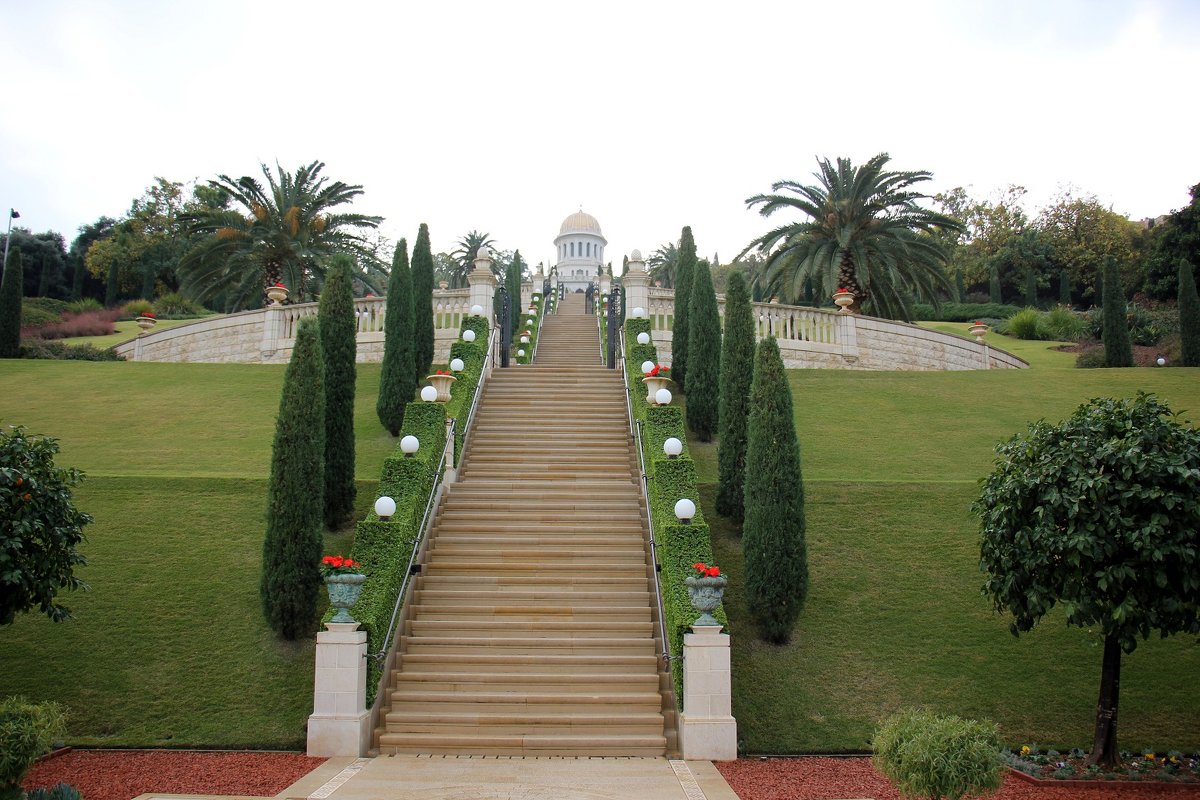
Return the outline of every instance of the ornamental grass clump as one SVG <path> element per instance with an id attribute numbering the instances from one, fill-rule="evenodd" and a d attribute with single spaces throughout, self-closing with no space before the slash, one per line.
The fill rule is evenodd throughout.
<path id="1" fill-rule="evenodd" d="M 942 716 L 918 709 L 905 709 L 886 719 L 876 732 L 873 742 L 875 768 L 892 782 L 903 797 L 954 800 L 991 793 L 1000 787 L 1003 767 L 998 727 L 995 723 L 961 719 L 956 716 Z"/>
<path id="2" fill-rule="evenodd" d="M 52 702 L 33 704 L 20 697 L 11 697 L 0 701 L 0 800 L 18 800 L 24 796 L 21 785 L 22 779 L 36 758 L 50 750 L 54 741 L 65 732 L 65 714 L 61 706 Z"/>

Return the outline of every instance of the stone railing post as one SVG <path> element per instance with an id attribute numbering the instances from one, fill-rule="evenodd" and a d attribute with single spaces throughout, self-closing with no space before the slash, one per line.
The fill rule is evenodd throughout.
<path id="1" fill-rule="evenodd" d="M 497 280 L 491 269 L 492 260 L 490 250 L 485 246 L 478 250 L 477 257 L 474 261 L 474 269 L 468 276 L 469 293 L 468 302 L 468 310 L 471 306 L 478 305 L 482 307 L 484 316 L 491 321 L 493 317 L 494 299 Z"/>
<path id="2" fill-rule="evenodd" d="M 314 687 L 314 712 L 308 719 L 307 752 L 308 756 L 339 756 L 362 757 L 366 755 L 370 742 L 370 713 L 365 706 L 367 636 L 357 623 L 331 623 L 325 623 L 328 630 L 317 633 L 315 682 Z"/>
<path id="3" fill-rule="evenodd" d="M 625 302 L 627 319 L 632 315 L 632 310 L 639 307 L 645 310 L 648 317 L 650 313 L 649 295 L 648 291 L 649 277 L 645 270 L 645 264 L 639 250 L 633 250 L 630 255 L 622 281 L 625 291 Z"/>
<path id="4" fill-rule="evenodd" d="M 264 315 L 263 335 L 261 347 L 262 360 L 267 361 L 279 347 L 279 343 L 282 338 L 284 307 L 279 304 L 271 304 L 264 309 Z"/>
<path id="5" fill-rule="evenodd" d="M 729 636 L 721 633 L 722 627 L 694 625 L 691 633 L 685 634 L 683 659 L 684 673 L 684 705 L 680 720 L 680 734 L 684 759 L 691 760 L 735 760 L 737 756 L 737 732 L 736 721 L 731 714 L 731 670 Z"/>

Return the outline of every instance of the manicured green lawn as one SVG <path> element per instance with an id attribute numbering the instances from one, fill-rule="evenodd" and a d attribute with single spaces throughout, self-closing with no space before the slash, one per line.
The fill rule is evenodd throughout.
<path id="1" fill-rule="evenodd" d="M 713 509 L 716 446 L 688 443 L 700 471 L 702 501 L 713 530 L 715 556 L 731 579 L 726 604 L 733 636 L 734 712 L 745 752 L 770 753 L 864 750 L 878 720 L 901 705 L 927 704 L 947 712 L 998 720 L 1010 745 L 1033 742 L 1058 748 L 1090 745 L 1101 657 L 1100 640 L 1053 617 L 1017 640 L 979 592 L 978 523 L 969 512 L 979 481 L 993 466 L 993 447 L 1041 416 L 1056 422 L 1092 396 L 1129 396 L 1144 388 L 1166 399 L 1175 410 L 1200 410 L 1200 369 L 1085 370 L 1038 368 L 1020 371 L 933 373 L 876 373 L 793 371 L 790 375 L 804 468 L 811 591 L 791 644 L 779 648 L 757 641 L 744 604 L 742 558 L 738 534 Z M 1120 730 L 1122 747 L 1193 750 L 1200 747 L 1200 682 L 1200 650 L 1193 636 L 1145 642 L 1123 661 Z"/>
<path id="2" fill-rule="evenodd" d="M 313 642 L 282 643 L 264 625 L 258 596 L 267 476 L 283 367 L 232 365 L 0 361 L 0 424 L 22 424 L 32 432 L 56 436 L 62 447 L 57 464 L 82 467 L 89 477 L 76 492 L 76 504 L 95 518 L 82 549 L 91 563 L 80 572 L 92 591 L 68 596 L 77 620 L 55 626 L 43 616 L 25 615 L 0 633 L 0 696 L 19 693 L 35 699 L 59 699 L 69 707 L 69 739 L 72 743 L 120 746 L 173 746 L 303 748 L 305 719 L 312 709 Z M 358 509 L 361 515 L 373 501 L 383 459 L 395 446 L 374 415 L 380 366 L 359 364 L 356 406 Z M 348 552 L 352 533 L 327 536 L 328 551 Z"/>

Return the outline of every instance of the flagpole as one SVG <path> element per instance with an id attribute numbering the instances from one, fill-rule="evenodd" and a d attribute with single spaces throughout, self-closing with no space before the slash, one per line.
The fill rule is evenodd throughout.
<path id="1" fill-rule="evenodd" d="M 10 213 L 8 221 L 5 243 L 4 252 L 3 263 L 0 267 L 0 276 L 7 269 L 7 260 L 11 238 L 12 222 L 13 218 L 19 218 L 20 214 L 10 207 Z"/>

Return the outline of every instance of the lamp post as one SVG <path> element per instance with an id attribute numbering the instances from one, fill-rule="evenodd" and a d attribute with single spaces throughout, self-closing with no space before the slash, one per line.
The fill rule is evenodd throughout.
<path id="1" fill-rule="evenodd" d="M 374 509 L 381 521 L 390 521 L 391 516 L 394 515 L 397 507 L 394 499 L 388 496 L 381 496 L 376 501 L 374 505 Z"/>
<path id="2" fill-rule="evenodd" d="M 20 213 L 11 208 L 8 220 L 3 260 L 3 264 L 0 264 L 0 275 L 2 275 L 7 266 L 7 259 L 11 240 L 12 220 L 20 217 Z"/>

